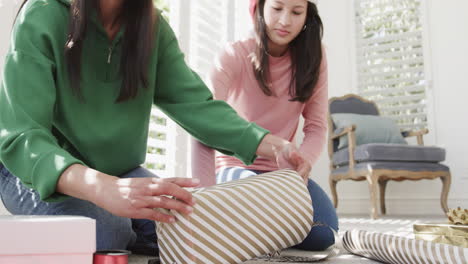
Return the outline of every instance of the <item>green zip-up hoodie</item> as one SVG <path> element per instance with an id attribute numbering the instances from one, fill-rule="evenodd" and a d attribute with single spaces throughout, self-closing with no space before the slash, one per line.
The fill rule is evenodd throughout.
<path id="1" fill-rule="evenodd" d="M 167 22 L 159 15 L 155 35 L 154 47 L 149 66 L 149 89 L 140 89 L 136 98 L 122 103 L 115 103 L 121 87 L 119 68 L 122 44 L 122 30 L 110 44 L 104 28 L 94 14 L 88 29 L 83 49 L 81 86 L 84 102 L 74 95 L 70 87 L 64 57 L 64 48 L 68 32 L 70 0 L 29 0 L 19 15 L 13 30 L 10 49 L 7 54 L 0 91 L 0 161 L 11 173 L 19 178 L 25 185 L 38 191 L 43 201 L 58 201 L 65 197 L 55 191 L 57 181 L 64 170 L 72 164 L 82 164 L 111 175 L 121 175 L 143 163 L 145 159 L 151 106 L 155 104 L 172 119 L 203 143 L 224 153 L 236 156 L 247 164 L 253 163 L 259 142 L 269 132 L 240 118 L 233 109 L 224 102 L 211 99 L 212 95 L 200 78 L 186 64 L 175 36 Z"/>

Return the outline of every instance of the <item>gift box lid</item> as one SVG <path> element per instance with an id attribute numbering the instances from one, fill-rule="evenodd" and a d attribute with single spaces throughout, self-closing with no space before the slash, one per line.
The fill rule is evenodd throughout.
<path id="1" fill-rule="evenodd" d="M 436 235 L 440 235 L 458 237 L 463 237 L 468 239 L 468 225 L 458 225 L 446 224 L 426 223 L 422 223 L 420 224 L 415 224 L 414 223 L 413 228 L 415 235 L 425 234 Z"/>
<path id="2" fill-rule="evenodd" d="M 96 241 L 95 220 L 90 218 L 75 216 L 19 216 L 5 215 L 0 217 L 0 255 L 30 255 L 39 254 L 43 255 L 52 254 L 76 254 L 93 253 L 96 249 Z"/>

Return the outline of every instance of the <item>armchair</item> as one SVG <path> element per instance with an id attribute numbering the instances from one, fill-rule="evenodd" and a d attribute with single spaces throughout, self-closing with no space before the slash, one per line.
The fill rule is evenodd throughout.
<path id="1" fill-rule="evenodd" d="M 396 181 L 430 179 L 441 178 L 443 185 L 440 200 L 443 211 L 448 213 L 447 199 L 451 182 L 451 176 L 449 168 L 441 163 L 445 158 L 445 149 L 437 147 L 424 146 L 423 135 L 429 133 L 428 129 L 400 132 L 396 125 L 390 119 L 380 116 L 379 110 L 376 104 L 357 95 L 351 94 L 341 97 L 337 97 L 329 99 L 329 134 L 328 149 L 330 160 L 330 174 L 329 181 L 335 208 L 339 205 L 336 187 L 339 180 L 368 181 L 371 204 L 371 215 L 374 219 L 378 217 L 377 208 L 378 193 L 380 192 L 380 206 L 382 214 L 386 214 L 385 199 L 385 193 L 387 182 L 391 180 Z M 417 136 L 418 146 L 409 146 L 403 138 Z"/>

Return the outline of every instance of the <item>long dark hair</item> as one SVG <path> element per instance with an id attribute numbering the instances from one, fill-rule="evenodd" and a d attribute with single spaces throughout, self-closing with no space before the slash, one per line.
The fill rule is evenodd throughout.
<path id="1" fill-rule="evenodd" d="M 291 58 L 291 81 L 289 89 L 290 101 L 298 101 L 304 103 L 310 98 L 318 81 L 320 73 L 320 67 L 322 60 L 322 47 L 321 43 L 323 34 L 323 24 L 318 12 L 317 7 L 314 3 L 308 2 L 307 11 L 307 15 L 305 23 L 305 27 L 294 40 L 289 43 L 290 54 Z M 274 92 L 270 88 L 269 81 L 271 77 L 269 73 L 268 46 L 268 39 L 264 17 L 264 11 L 265 0 L 259 0 L 254 17 L 255 22 L 256 50 L 251 56 L 253 66 L 254 74 L 261 89 L 267 96 L 275 96 Z"/>
<path id="2" fill-rule="evenodd" d="M 154 11 L 152 0 L 137 0 L 139 1 L 125 0 L 122 9 L 122 13 L 118 15 L 118 22 L 126 27 L 123 38 L 122 45 L 122 55 L 120 63 L 120 72 L 122 76 L 122 85 L 118 96 L 115 102 L 124 102 L 137 96 L 139 87 L 148 88 L 148 66 L 151 55 L 154 38 L 154 29 L 157 17 Z M 82 99 L 80 84 L 81 78 L 81 59 L 84 39 L 85 39 L 91 11 L 100 8 L 96 0 L 71 0 L 68 37 L 65 46 L 65 56 L 71 88 L 76 96 Z M 24 5 L 29 0 L 25 0 L 22 4 L 20 10 Z"/>

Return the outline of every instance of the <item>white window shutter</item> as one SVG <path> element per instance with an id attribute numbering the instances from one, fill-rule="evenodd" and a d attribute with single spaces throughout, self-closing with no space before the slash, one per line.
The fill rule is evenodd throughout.
<path id="1" fill-rule="evenodd" d="M 189 52 L 188 61 L 193 70 L 197 72 L 204 80 L 212 67 L 214 59 L 221 50 L 231 34 L 230 20 L 231 16 L 229 11 L 234 9 L 234 1 L 228 0 L 199 0 L 191 2 L 190 22 L 191 28 L 190 33 Z"/>
<path id="2" fill-rule="evenodd" d="M 175 145 L 176 145 L 174 133 L 175 127 L 175 123 L 168 118 L 165 114 L 155 107 L 152 108 L 151 115 L 148 140 L 146 161 L 144 167 L 145 167 L 160 177 L 175 177 Z"/>
<path id="3" fill-rule="evenodd" d="M 425 72 L 425 61 L 423 49 L 423 30 L 421 0 L 355 0 L 356 15 L 357 79 L 359 94 L 377 103 L 382 115 L 387 116 L 395 120 L 402 130 L 418 129 L 427 127 L 427 88 L 428 84 Z"/>

